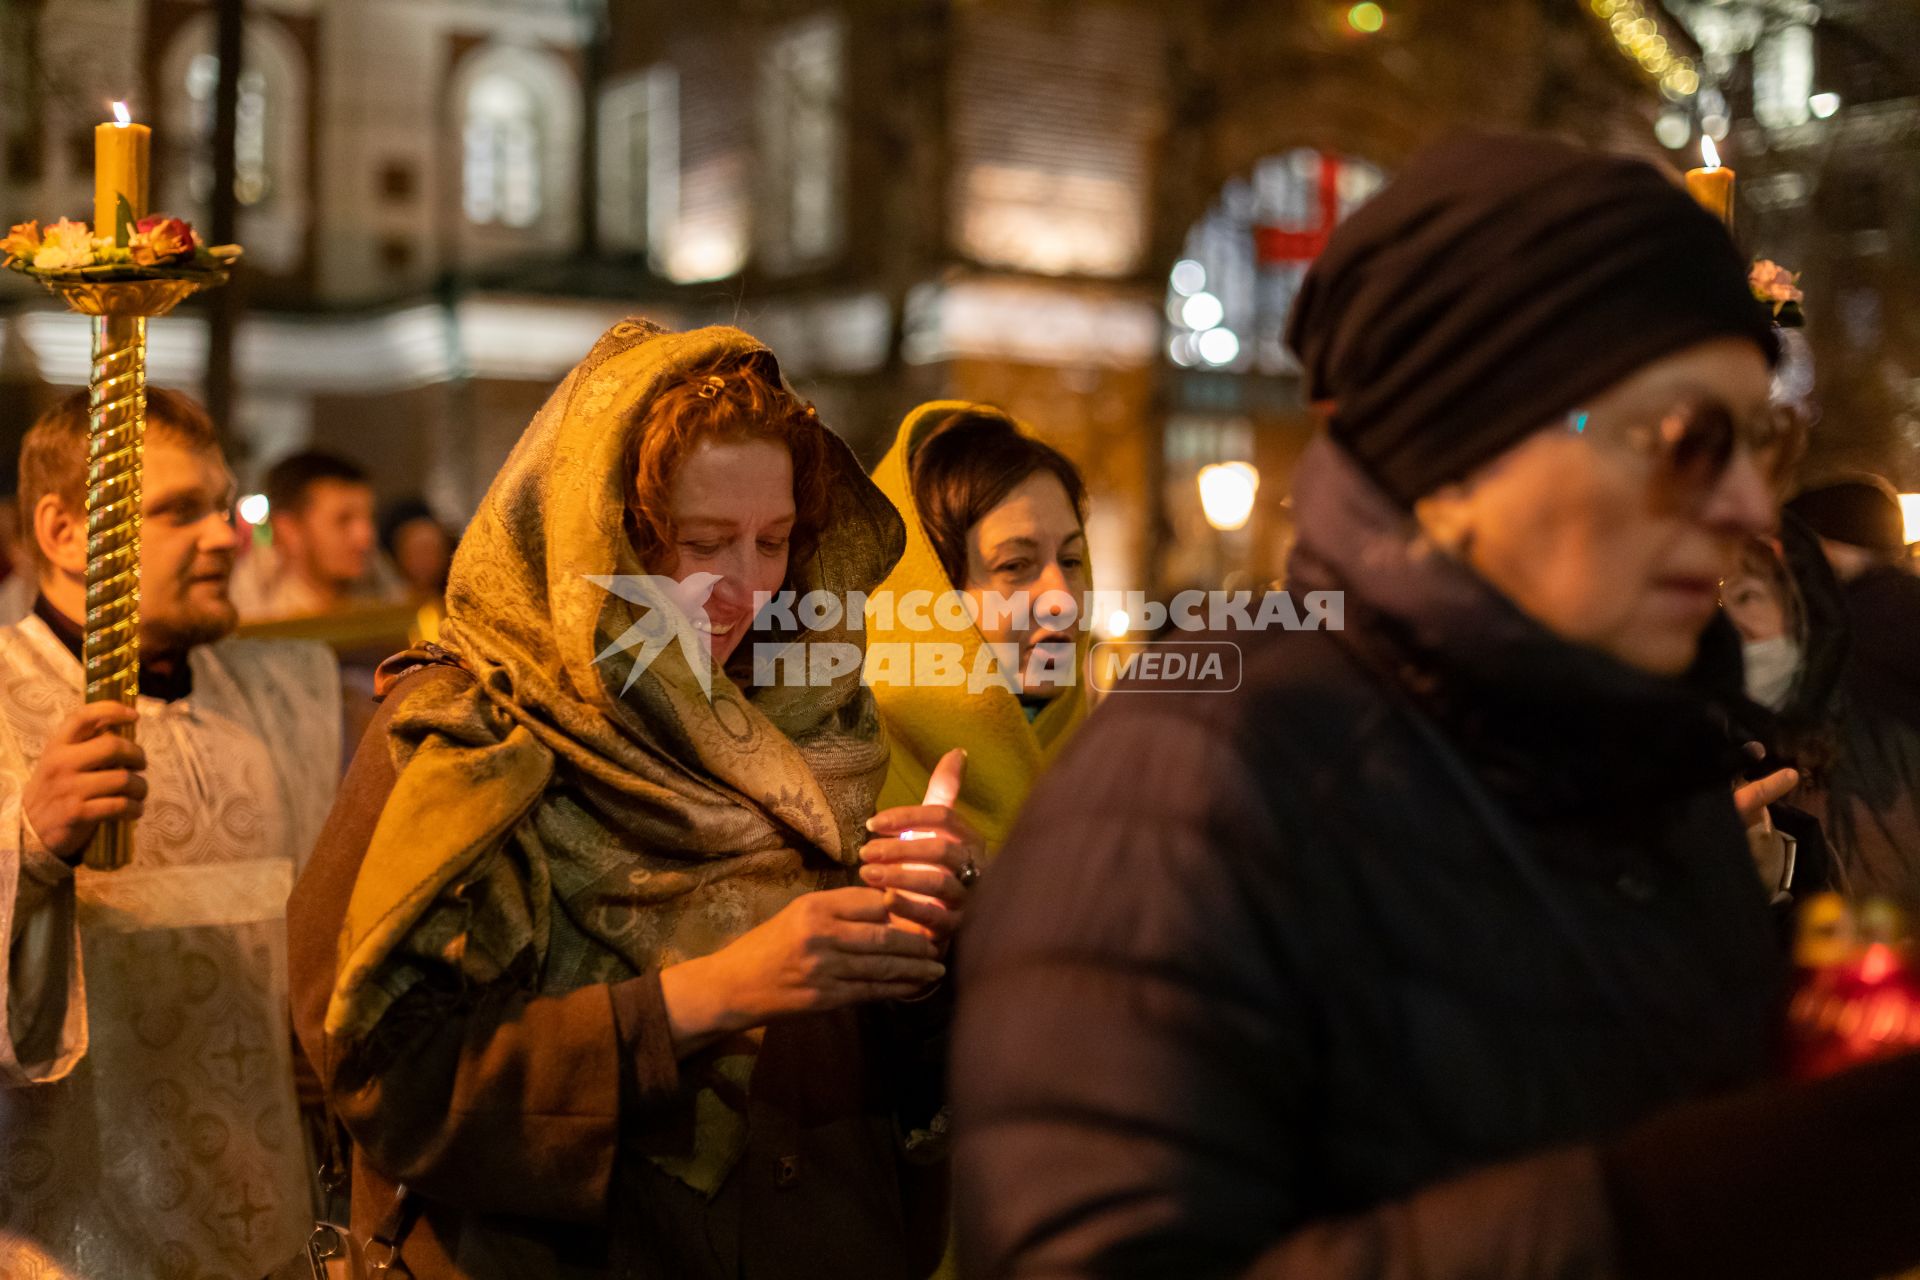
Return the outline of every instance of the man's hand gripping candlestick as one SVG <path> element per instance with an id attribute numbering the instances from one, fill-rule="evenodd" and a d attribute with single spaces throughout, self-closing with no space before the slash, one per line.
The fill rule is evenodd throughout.
<path id="1" fill-rule="evenodd" d="M 961 923 L 964 905 L 985 853 L 983 838 L 954 810 L 964 779 L 966 752 L 958 748 L 945 754 L 935 768 L 921 804 L 884 809 L 866 823 L 874 837 L 862 848 L 861 880 L 870 886 L 895 891 L 895 926 L 923 932 L 944 950 Z"/>

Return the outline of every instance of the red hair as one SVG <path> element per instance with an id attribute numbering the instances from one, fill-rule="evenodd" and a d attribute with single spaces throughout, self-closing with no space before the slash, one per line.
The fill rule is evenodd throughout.
<path id="1" fill-rule="evenodd" d="M 831 443 L 814 410 L 785 387 L 770 353 L 756 353 L 745 356 L 728 356 L 688 370 L 655 395 L 629 441 L 626 469 L 626 504 L 629 533 L 640 559 L 650 570 L 669 561 L 676 537 L 669 512 L 671 485 L 685 456 L 700 442 L 767 440 L 785 446 L 791 457 L 796 518 L 791 537 L 790 567 L 805 563 L 817 548 L 828 517 L 831 499 L 829 468 Z"/>

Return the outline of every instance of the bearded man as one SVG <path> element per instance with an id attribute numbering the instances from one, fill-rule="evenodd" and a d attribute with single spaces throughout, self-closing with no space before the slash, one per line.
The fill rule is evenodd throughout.
<path id="1" fill-rule="evenodd" d="M 233 480 L 206 412 L 182 394 L 149 389 L 141 555 L 140 690 L 136 708 L 83 700 L 82 625 L 85 610 L 87 394 L 78 392 L 40 417 L 22 443 L 19 502 L 39 592 L 30 617 L 0 630 L 0 934 L 9 944 L 0 957 L 0 1167 L 0 1274 L 257 1279 L 294 1254 L 311 1224 L 310 1174 L 294 1087 L 287 1009 L 284 903 L 331 802 L 340 752 L 340 691 L 332 655 L 319 644 L 230 640 L 237 619 L 227 591 L 236 551 Z M 138 817 L 132 863 L 109 873 L 78 866 L 99 823 Z"/>

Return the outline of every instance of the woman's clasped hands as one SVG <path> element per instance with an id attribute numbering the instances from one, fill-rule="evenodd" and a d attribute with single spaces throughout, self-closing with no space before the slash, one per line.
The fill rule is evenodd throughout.
<path id="1" fill-rule="evenodd" d="M 915 997 L 945 976 L 944 955 L 962 919 L 964 905 L 984 851 L 982 839 L 952 808 L 964 774 L 965 752 L 955 750 L 943 757 L 928 788 L 927 803 L 884 810 L 867 822 L 874 837 L 862 847 L 861 886 L 806 893 L 720 951 L 668 967 L 661 974 L 661 987 L 677 1053 L 683 1057 L 729 1035 L 794 1015 L 826 1011 L 872 1001 Z"/>

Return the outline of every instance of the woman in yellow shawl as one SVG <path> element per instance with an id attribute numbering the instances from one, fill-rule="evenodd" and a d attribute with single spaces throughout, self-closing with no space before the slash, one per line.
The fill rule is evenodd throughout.
<path id="1" fill-rule="evenodd" d="M 938 958 L 956 920 L 966 841 L 951 837 L 915 844 L 919 866 L 900 868 L 897 841 L 862 843 L 886 758 L 872 700 L 855 671 L 803 687 L 752 684 L 752 660 L 791 643 L 859 644 L 858 625 L 779 635 L 761 629 L 759 592 L 868 592 L 894 564 L 903 542 L 899 518 L 836 438 L 784 386 L 768 351 L 732 328 L 670 334 L 631 320 L 611 329 L 551 397 L 493 484 L 453 562 L 443 643 L 388 663 L 384 700 L 290 907 L 297 1028 L 354 1143 L 354 1233 L 400 1230 L 406 1270 L 419 1280 L 572 1277 L 909 1277 L 926 1274 L 941 1245 L 942 1175 L 908 1156 L 937 1105 L 937 1051 L 946 1008 Z M 917 827 L 948 831 L 945 811 L 915 814 Z"/>
<path id="2" fill-rule="evenodd" d="M 995 853 L 1007 836 L 1032 783 L 1088 712 L 1082 670 L 1087 636 L 1077 611 L 1049 613 L 1048 604 L 1064 597 L 1082 603 L 1091 585 L 1084 528 L 1086 489 L 1075 465 L 996 407 L 957 401 L 923 403 L 906 417 L 893 446 L 874 472 L 874 481 L 903 514 L 907 548 L 867 609 L 869 646 L 957 645 L 944 670 L 965 672 L 967 679 L 925 679 L 928 663 L 872 664 L 872 684 L 891 749 L 881 807 L 911 805 L 923 799 L 938 761 L 953 748 L 966 751 L 966 770 L 956 809 Z M 936 599 L 957 592 L 966 600 L 977 622 L 960 630 L 918 625 L 942 617 L 942 610 L 914 608 L 910 597 L 921 591 Z M 1027 607 L 995 610 L 993 598 Z M 1000 672 L 999 680 L 978 679 L 989 668 Z"/>

